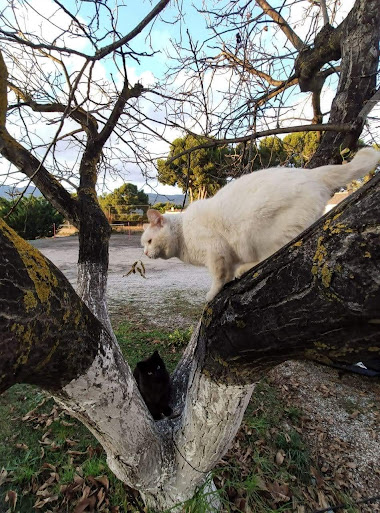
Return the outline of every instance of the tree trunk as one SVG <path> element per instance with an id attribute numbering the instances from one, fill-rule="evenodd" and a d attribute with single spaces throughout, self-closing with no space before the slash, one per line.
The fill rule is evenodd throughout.
<path id="1" fill-rule="evenodd" d="M 325 132 L 317 150 L 307 166 L 312 168 L 331 163 L 341 163 L 340 151 L 346 148 L 355 149 L 365 121 L 358 116 L 364 104 L 376 93 L 376 77 L 379 61 L 380 8 L 379 10 L 378 0 L 356 0 L 354 7 L 342 24 L 343 33 L 340 39 L 341 52 L 340 75 L 338 90 L 332 104 L 329 123 L 336 124 L 350 123 L 353 127 L 352 131 L 347 134 L 339 132 Z"/>
<path id="2" fill-rule="evenodd" d="M 17 382 L 33 383 L 45 388 L 90 429 L 105 449 L 109 466 L 119 479 L 141 492 L 146 504 L 159 511 L 174 507 L 192 497 L 197 487 L 205 483 L 211 470 L 227 450 L 239 426 L 253 389 L 252 383 L 273 366 L 290 358 L 309 359 L 331 364 L 337 361 L 349 363 L 379 356 L 380 255 L 379 236 L 380 205 L 378 201 L 380 182 L 379 175 L 300 236 L 239 280 L 228 285 L 205 310 L 202 320 L 173 377 L 175 390 L 173 408 L 179 417 L 154 422 L 143 402 L 131 373 L 112 335 L 79 298 L 59 270 L 0 221 L 0 330 L 3 335 L 0 341 L 0 391 Z"/>
<path id="3" fill-rule="evenodd" d="M 182 366 L 184 382 L 191 382 L 184 407 L 180 396 L 174 410 L 184 409 L 181 417 L 155 423 L 144 404 L 130 370 L 112 336 L 79 298 L 61 272 L 38 252 L 0 221 L 0 238 L 3 250 L 0 256 L 1 278 L 0 306 L 3 313 L 0 317 L 0 327 L 4 336 L 0 343 L 1 355 L 7 355 L 0 360 L 1 392 L 18 382 L 37 384 L 50 392 L 60 403 L 89 428 L 105 449 L 109 467 L 119 479 L 142 492 L 147 504 L 159 510 L 170 508 L 191 498 L 197 486 L 202 484 L 238 430 L 244 411 L 253 389 L 252 385 L 241 385 L 230 387 L 215 384 L 205 375 L 201 374 L 204 350 L 195 333 L 193 346 L 196 350 L 190 365 Z"/>

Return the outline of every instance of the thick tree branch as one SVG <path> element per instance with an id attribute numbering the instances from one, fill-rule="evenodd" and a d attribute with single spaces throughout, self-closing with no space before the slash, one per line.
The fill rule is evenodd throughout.
<path id="1" fill-rule="evenodd" d="M 210 373 L 213 379 L 226 383 L 240 383 L 255 380 L 272 367 L 288 359 L 309 359 L 328 364 L 339 362 L 350 364 L 380 357 L 380 246 L 379 242 L 380 224 L 380 174 L 273 256 L 254 268 L 240 280 L 227 285 L 209 306 L 202 320 L 201 337 L 207 345 L 206 362 L 204 372 Z"/>
<path id="2" fill-rule="evenodd" d="M 137 83 L 132 87 L 130 87 L 127 78 L 125 78 L 124 85 L 122 90 L 119 95 L 114 107 L 109 117 L 102 130 L 96 138 L 95 143 L 100 150 L 104 147 L 103 146 L 113 131 L 123 112 L 125 106 L 129 99 L 133 98 L 137 98 L 142 95 L 143 88 L 143 84 Z"/>
<path id="3" fill-rule="evenodd" d="M 79 298 L 63 274 L 37 251 L 0 220 L 1 269 L 0 290 L 1 355 L 0 362 L 0 391 L 18 382 L 34 383 L 51 390 L 58 389 L 82 373 L 92 362 L 98 350 L 100 337 L 107 337 L 104 328 Z M 80 347 L 77 340 L 81 340 Z"/>
<path id="4" fill-rule="evenodd" d="M 331 61 L 336 61 L 340 59 L 341 55 L 341 50 L 342 36 L 347 18 L 336 29 L 329 25 L 325 25 L 315 38 L 313 47 L 304 47 L 300 52 L 295 62 L 295 73 L 298 78 L 301 91 L 314 91 L 321 87 L 321 79 L 323 84 L 324 77 L 318 73 L 323 66 Z"/>
<path id="5" fill-rule="evenodd" d="M 380 11 L 377 0 L 356 0 L 355 5 L 346 18 L 336 30 L 340 32 L 340 44 L 342 56 L 340 66 L 341 70 L 337 93 L 332 104 L 329 123 L 352 123 L 352 130 L 346 134 L 339 132 L 325 133 L 318 148 L 308 165 L 312 167 L 320 166 L 332 161 L 339 162 L 339 151 L 344 148 L 355 149 L 365 121 L 370 110 L 362 107 L 369 101 L 368 107 L 373 105 L 371 101 L 376 94 L 376 78 L 379 62 Z"/>
<path id="6" fill-rule="evenodd" d="M 225 59 L 233 66 L 240 66 L 242 72 L 246 72 L 252 75 L 257 76 L 263 79 L 270 84 L 276 86 L 284 86 L 284 81 L 274 79 L 268 74 L 255 68 L 249 61 L 241 59 L 235 54 L 233 54 L 225 49 L 218 55 L 212 59 L 215 60 L 221 57 Z"/>

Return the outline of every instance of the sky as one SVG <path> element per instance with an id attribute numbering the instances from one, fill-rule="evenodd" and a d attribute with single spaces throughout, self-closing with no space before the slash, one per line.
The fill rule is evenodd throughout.
<path id="1" fill-rule="evenodd" d="M 186 28 L 190 31 L 195 41 L 205 40 L 208 33 L 205 19 L 193 6 L 201 7 L 201 0 L 192 1 L 188 0 L 172 0 L 170 6 L 165 9 L 161 16 L 161 20 L 156 20 L 150 30 L 146 29 L 132 41 L 131 46 L 137 51 L 146 51 L 150 41 L 153 47 L 164 48 L 170 45 L 170 38 L 177 38 L 181 35 L 186 39 Z M 146 87 L 151 85 L 162 78 L 167 62 L 166 52 L 162 51 L 153 57 L 142 57 L 139 63 L 130 59 L 127 64 L 129 82 L 133 84 L 139 81 Z M 119 25 L 122 29 L 123 35 L 129 32 L 152 8 L 151 1 L 142 1 L 126 2 L 127 6 L 119 10 Z M 153 192 L 144 184 L 145 180 L 136 165 L 129 165 L 125 179 L 114 177 L 108 177 L 106 184 L 107 191 L 113 190 L 125 181 L 134 183 L 148 192 Z M 43 33 L 47 39 L 53 39 L 59 34 L 59 30 L 53 24 L 46 21 L 41 24 L 39 17 L 30 9 L 25 20 L 25 27 L 33 27 Z M 307 38 L 308 27 L 300 22 L 302 15 L 299 2 L 291 13 L 291 19 L 294 23 L 298 35 L 303 39 Z M 110 60 L 107 64 L 97 64 L 94 72 L 99 77 L 109 80 L 114 70 L 113 64 Z M 289 114 L 288 124 L 300 124 L 298 117 L 304 117 L 310 114 L 301 101 L 299 106 Z M 176 194 L 181 192 L 179 189 L 159 184 L 154 180 L 150 180 L 150 185 L 158 192 L 162 194 Z M 223 101 L 218 90 L 222 90 L 225 86 L 226 76 L 218 75 L 214 88 L 214 102 Z M 50 21 L 54 20 L 56 8 L 50 0 L 43 0 L 43 13 Z M 323 110 L 327 111 L 333 97 L 333 88 L 326 87 L 324 94 L 324 101 Z M 81 10 L 78 17 L 85 25 L 90 12 L 85 2 L 80 2 Z M 75 164 L 77 156 L 73 150 L 65 149 L 64 154 L 68 166 Z M 169 148 L 165 142 L 154 142 L 154 151 L 165 155 Z M 171 129 L 165 132 L 165 138 L 170 141 L 183 134 L 178 130 Z M 345 16 L 353 4 L 355 0 L 344 0 L 341 16 Z M 47 136 L 52 129 L 49 125 L 39 127 L 37 137 Z M 76 49 L 85 52 L 90 52 L 90 48 L 81 39 L 76 42 Z M 172 24 L 178 13 L 177 4 L 181 4 L 182 24 Z M 41 0 L 28 0 L 37 12 L 41 12 Z M 70 64 L 73 69 L 79 65 L 80 58 L 73 57 Z M 75 0 L 68 0 L 63 4 L 71 9 L 77 4 Z M 270 46 L 272 36 L 270 26 L 268 33 L 264 34 Z M 162 118 L 163 114 L 155 112 L 150 108 L 150 114 L 158 118 Z M 184 73 L 175 80 L 185 80 Z M 272 5 L 276 6 L 281 0 L 273 0 Z M 0 170 L 4 164 L 0 160 Z M 108 5 L 112 6 L 113 2 L 109 0 Z M 277 45 L 281 43 L 277 36 Z M 113 142 L 118 145 L 118 140 Z"/>

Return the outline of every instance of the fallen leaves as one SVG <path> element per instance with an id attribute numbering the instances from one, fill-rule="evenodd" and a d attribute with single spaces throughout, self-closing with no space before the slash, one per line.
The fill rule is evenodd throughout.
<path id="1" fill-rule="evenodd" d="M 67 420 L 67 413 L 55 404 L 49 410 L 47 402 L 51 398 L 47 397 L 34 408 L 17 420 L 30 424 L 31 428 L 39 434 L 38 441 L 41 449 L 40 454 L 41 462 L 31 477 L 26 478 L 22 484 L 17 472 L 10 472 L 3 468 L 0 472 L 0 486 L 4 486 L 4 493 L 1 498 L 6 502 L 7 513 L 22 511 L 23 496 L 33 497 L 33 511 L 40 511 L 46 513 L 60 513 L 65 510 L 74 513 L 119 513 L 119 507 L 114 504 L 114 490 L 110 485 L 109 477 L 101 473 L 95 476 L 85 474 L 84 465 L 90 461 L 102 461 L 103 450 L 99 444 L 89 445 L 82 450 L 83 442 L 75 437 L 77 426 L 77 421 Z M 26 472 L 31 472 L 34 464 L 28 464 L 30 449 L 29 445 L 18 439 L 16 433 L 11 442 L 13 447 L 24 453 Z M 132 507 L 127 507 L 124 513 L 135 511 Z M 13 483 L 17 483 L 17 491 L 13 490 Z M 51 463 L 51 457 L 58 463 Z M 65 437 L 64 432 L 71 435 Z"/>
<path id="2" fill-rule="evenodd" d="M 285 452 L 283 450 L 279 450 L 281 451 L 278 451 L 275 457 L 275 461 L 277 465 L 282 465 L 284 461 L 285 457 Z"/>
<path id="3" fill-rule="evenodd" d="M 128 273 L 122 276 L 125 277 L 126 277 L 132 274 L 136 274 L 136 272 L 140 274 L 141 277 L 146 278 L 145 274 L 146 270 L 144 265 L 142 261 L 141 260 L 137 260 L 139 261 L 135 261 L 131 266 L 131 269 L 127 272 Z"/>
<path id="4" fill-rule="evenodd" d="M 8 490 L 5 497 L 5 502 L 8 503 L 9 503 L 10 509 L 9 511 L 14 511 L 16 507 L 17 501 L 17 497 L 18 497 L 16 492 L 12 490 Z"/>

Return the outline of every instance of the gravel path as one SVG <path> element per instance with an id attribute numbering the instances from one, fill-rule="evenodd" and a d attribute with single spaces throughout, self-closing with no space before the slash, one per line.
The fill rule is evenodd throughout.
<path id="1" fill-rule="evenodd" d="M 150 260 L 143 253 L 140 244 L 140 234 L 113 234 L 110 241 L 110 258 L 108 284 L 108 302 L 111 319 L 118 320 L 122 318 L 127 314 L 138 315 L 138 311 L 144 311 L 143 316 L 157 326 L 174 327 L 181 327 L 193 324 L 199 315 L 205 303 L 205 296 L 210 286 L 211 279 L 206 269 L 185 264 L 176 258 L 168 260 Z M 30 242 L 38 249 L 62 271 L 74 287 L 76 287 L 78 251 L 78 236 L 34 240 Z M 142 259 L 146 269 L 146 279 L 142 278 L 138 273 L 125 276 L 134 262 Z"/>

